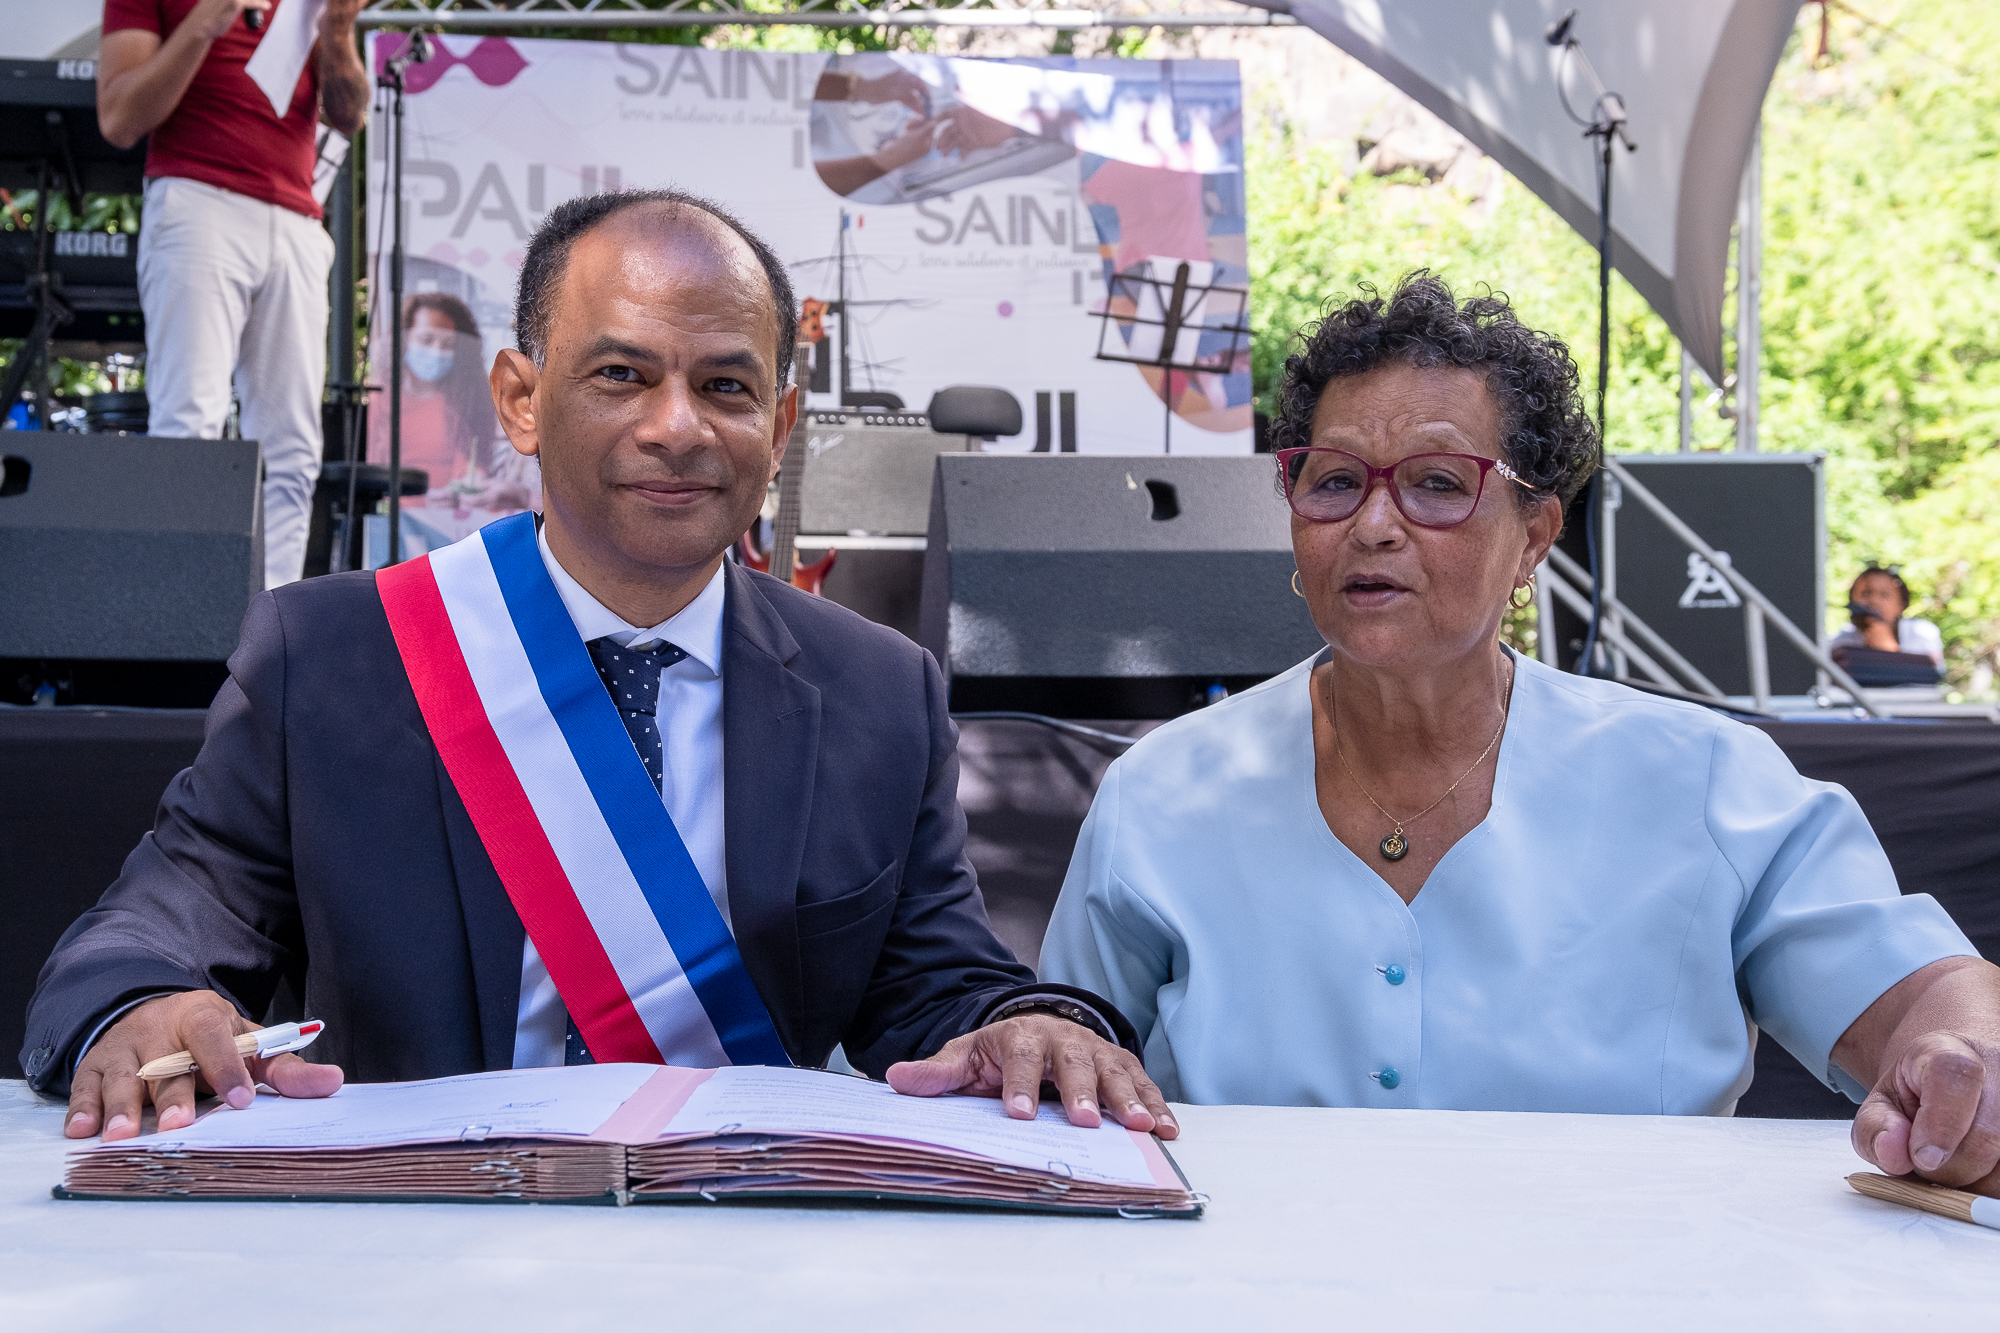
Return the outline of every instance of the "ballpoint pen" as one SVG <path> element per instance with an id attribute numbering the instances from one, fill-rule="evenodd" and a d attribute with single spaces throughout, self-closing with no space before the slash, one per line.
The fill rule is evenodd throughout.
<path id="1" fill-rule="evenodd" d="M 296 1023 L 287 1023 L 241 1034 L 234 1040 L 237 1053 L 244 1057 L 264 1057 L 301 1049 L 311 1044 L 325 1028 L 322 1020 L 307 1020 Z M 187 1050 L 149 1061 L 138 1070 L 139 1078 L 150 1079 L 173 1077 L 193 1071 L 198 1067 L 195 1057 Z"/>

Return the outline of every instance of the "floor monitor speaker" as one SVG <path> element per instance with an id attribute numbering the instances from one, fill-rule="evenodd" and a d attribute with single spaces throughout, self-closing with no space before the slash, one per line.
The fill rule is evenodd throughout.
<path id="1" fill-rule="evenodd" d="M 934 477 L 919 634 L 952 679 L 954 707 L 1028 703 L 1023 688 L 1048 696 L 1110 699 L 1103 682 L 1222 682 L 1228 689 L 1287 670 L 1323 645 L 1302 600 L 1293 593 L 1289 516 L 1269 458 L 1253 456 L 946 455 L 939 457 Z M 1080 702 L 1084 711 L 1110 717 L 1123 709 Z M 1027 682 L 1068 681 L 1062 689 Z"/>
<path id="2" fill-rule="evenodd" d="M 0 437 L 0 658 L 221 662 L 233 650 L 249 600 L 263 585 L 260 455 L 256 442 L 9 431 Z"/>

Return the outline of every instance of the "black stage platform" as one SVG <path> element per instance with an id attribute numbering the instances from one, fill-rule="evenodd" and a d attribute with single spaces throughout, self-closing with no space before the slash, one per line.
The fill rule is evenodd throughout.
<path id="1" fill-rule="evenodd" d="M 150 825 L 158 795 L 172 775 L 191 760 L 200 745 L 202 714 L 196 711 L 100 711 L 0 708 L 0 907 L 8 924 L 0 942 L 0 1072 L 16 1074 L 26 1006 L 38 970 L 60 932 L 109 885 L 134 843 Z M 2000 727 L 1948 723 L 1764 723 L 1802 772 L 1852 790 L 1876 828 L 1906 892 L 1930 892 L 1942 902 L 1987 957 L 2000 962 L 2000 739 Z M 963 723 L 961 796 L 970 822 L 970 849 L 996 930 L 1024 961 L 1034 962 L 1078 829 L 1114 749 L 1031 723 L 984 720 Z M 1762 1042 L 1757 1077 L 1738 1114 L 1772 1117 L 1848 1118 L 1853 1107 L 1818 1084 L 1773 1042 Z M 1103 730 L 1136 735 L 1156 723 L 1105 722 Z"/>

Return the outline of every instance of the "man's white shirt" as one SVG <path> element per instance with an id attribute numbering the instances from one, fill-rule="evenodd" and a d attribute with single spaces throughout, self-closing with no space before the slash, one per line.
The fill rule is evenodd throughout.
<path id="1" fill-rule="evenodd" d="M 566 571 L 550 550 L 545 531 L 537 536 L 541 558 L 583 642 L 609 637 L 623 647 L 649 648 L 668 641 L 688 655 L 661 674 L 656 721 L 663 744 L 662 800 L 726 925 L 729 921 L 725 858 L 722 644 L 725 601 L 724 571 L 719 568 L 704 589 L 676 615 L 651 628 L 635 627 L 604 606 Z M 558 1066 L 564 1064 L 568 1012 L 531 938 L 524 940 L 520 995 L 512 1063 L 515 1068 Z"/>

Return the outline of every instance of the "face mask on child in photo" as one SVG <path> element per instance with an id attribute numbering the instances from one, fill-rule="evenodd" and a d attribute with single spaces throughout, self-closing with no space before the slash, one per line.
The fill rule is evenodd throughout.
<path id="1" fill-rule="evenodd" d="M 405 349 L 404 360 L 410 372 L 418 379 L 427 382 L 438 382 L 451 370 L 454 359 L 454 352 L 425 345 L 413 345 Z"/>

